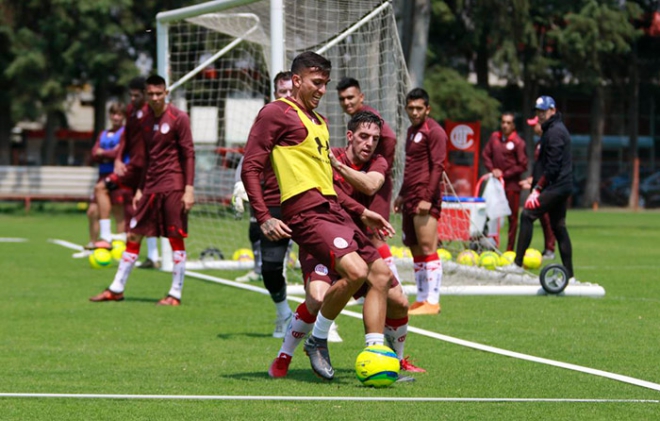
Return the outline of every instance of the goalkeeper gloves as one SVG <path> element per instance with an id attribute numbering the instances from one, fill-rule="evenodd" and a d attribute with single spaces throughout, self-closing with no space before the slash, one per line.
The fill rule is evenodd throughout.
<path id="1" fill-rule="evenodd" d="M 525 209 L 535 209 L 539 207 L 540 205 L 539 198 L 540 194 L 540 190 L 534 188 L 528 197 L 524 205 Z"/>
<path id="2" fill-rule="evenodd" d="M 244 202 L 248 202 L 248 197 L 246 192 L 242 180 L 235 183 L 233 192 L 231 200 L 231 204 L 235 214 L 236 219 L 240 219 L 245 210 L 244 206 Z"/>

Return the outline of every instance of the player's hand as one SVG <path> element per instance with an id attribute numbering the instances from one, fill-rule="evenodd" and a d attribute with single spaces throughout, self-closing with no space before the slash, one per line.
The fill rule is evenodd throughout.
<path id="1" fill-rule="evenodd" d="M 371 228 L 372 230 L 380 239 L 384 239 L 388 237 L 393 237 L 395 233 L 394 229 L 389 222 L 378 213 L 368 209 L 365 209 L 360 218 L 366 227 Z"/>
<path id="2" fill-rule="evenodd" d="M 502 172 L 500 169 L 493 169 L 492 172 L 491 172 L 494 177 L 499 179 L 500 178 L 501 178 L 503 173 Z"/>
<path id="3" fill-rule="evenodd" d="M 393 206 L 393 210 L 396 214 L 397 213 L 402 211 L 403 200 L 403 197 L 399 196 L 395 199 Z"/>
<path id="4" fill-rule="evenodd" d="M 276 218 L 270 218 L 260 226 L 262 232 L 269 240 L 273 241 L 277 241 L 282 239 L 291 238 L 291 230 L 285 223 L 280 220 Z"/>
<path id="5" fill-rule="evenodd" d="M 119 176 L 124 176 L 124 175 L 126 171 L 126 165 L 120 160 L 115 160 L 114 165 L 114 173 L 118 175 Z"/>
<path id="6" fill-rule="evenodd" d="M 331 149 L 330 151 L 329 149 L 328 154 L 329 158 L 332 168 L 339 170 L 341 164 L 334 155 Z"/>
<path id="7" fill-rule="evenodd" d="M 531 189 L 532 177 L 529 177 L 525 179 L 520 181 L 519 184 L 523 189 Z"/>
<path id="8" fill-rule="evenodd" d="M 423 200 L 421 200 L 418 204 L 416 210 L 416 214 L 421 215 L 428 215 L 430 211 L 431 207 L 431 203 L 427 201 Z"/>
<path id="9" fill-rule="evenodd" d="M 540 194 L 539 190 L 535 189 L 533 189 L 526 201 L 524 207 L 526 209 L 535 209 L 539 207 L 540 203 L 539 198 Z"/>
<path id="10" fill-rule="evenodd" d="M 183 205 L 184 212 L 188 213 L 193 206 L 195 202 L 194 199 L 194 187 L 192 186 L 187 185 L 186 187 L 185 185 L 185 190 L 181 200 Z"/>
<path id="11" fill-rule="evenodd" d="M 141 189 L 137 189 L 134 195 L 132 204 L 134 209 L 138 208 L 137 207 L 137 203 L 139 202 L 143 195 Z"/>
<path id="12" fill-rule="evenodd" d="M 236 219 L 240 219 L 245 210 L 244 203 L 248 201 L 248 197 L 246 192 L 242 180 L 235 183 L 233 192 L 231 200 L 231 204 L 235 214 Z"/>

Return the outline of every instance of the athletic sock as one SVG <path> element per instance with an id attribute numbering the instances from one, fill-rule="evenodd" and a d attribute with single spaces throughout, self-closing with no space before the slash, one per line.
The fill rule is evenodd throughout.
<path id="1" fill-rule="evenodd" d="M 427 279 L 426 278 L 427 274 L 425 256 L 413 256 L 414 264 L 414 272 L 415 280 L 417 287 L 417 294 L 416 301 L 421 302 L 425 301 L 428 297 L 429 292 L 428 291 Z"/>
<path id="2" fill-rule="evenodd" d="M 275 303 L 276 309 L 277 314 L 278 318 L 287 318 L 292 312 L 290 308 L 287 300 L 286 299 L 282 301 Z"/>
<path id="3" fill-rule="evenodd" d="M 384 334 L 388 345 L 394 350 L 400 360 L 404 357 L 404 349 L 408 328 L 408 316 L 398 319 L 394 319 L 386 318 Z"/>
<path id="4" fill-rule="evenodd" d="M 397 268 L 392 255 L 389 245 L 385 244 L 378 248 L 378 252 L 385 262 L 391 271 L 394 277 L 400 282 L 400 279 Z"/>
<path id="5" fill-rule="evenodd" d="M 168 295 L 172 296 L 180 300 L 181 298 L 184 281 L 186 258 L 186 251 L 182 250 L 173 250 L 173 259 L 172 282 L 171 288 Z"/>
<path id="6" fill-rule="evenodd" d="M 440 297 L 440 290 L 443 272 L 442 269 L 442 263 L 435 251 L 433 254 L 426 256 L 426 277 L 428 282 L 427 293 L 427 299 L 428 303 L 434 305 L 439 303 Z"/>
<path id="7" fill-rule="evenodd" d="M 124 291 L 127 280 L 139 256 L 140 243 L 132 242 L 128 242 L 125 250 L 122 255 L 115 277 L 109 288 L 110 291 L 117 293 L 121 293 Z"/>
<path id="8" fill-rule="evenodd" d="M 323 316 L 320 311 L 316 319 L 312 333 L 312 335 L 320 339 L 327 339 L 329 330 L 332 324 L 333 320 L 328 319 Z"/>
<path id="9" fill-rule="evenodd" d="M 310 314 L 304 302 L 298 306 L 284 337 L 280 351 L 280 354 L 283 353 L 293 357 L 295 350 L 313 328 L 316 320 L 316 316 Z"/>
<path id="10" fill-rule="evenodd" d="M 369 333 L 365 334 L 365 342 L 366 346 L 379 345 L 384 345 L 384 334 L 380 333 Z"/>
<path id="11" fill-rule="evenodd" d="M 160 260 L 158 248 L 158 237 L 147 237 L 146 241 L 148 250 L 147 249 L 148 254 L 147 256 L 151 261 L 155 263 L 159 261 Z"/>
<path id="12" fill-rule="evenodd" d="M 101 240 L 104 240 L 108 242 L 111 242 L 112 238 L 111 227 L 111 220 L 109 219 L 100 219 L 99 222 L 99 235 Z"/>

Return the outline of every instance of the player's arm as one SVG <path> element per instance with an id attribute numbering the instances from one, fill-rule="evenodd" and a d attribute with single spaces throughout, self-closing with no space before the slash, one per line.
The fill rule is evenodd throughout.
<path id="1" fill-rule="evenodd" d="M 563 151 L 567 144 L 563 134 L 556 130 L 549 129 L 552 130 L 547 133 L 547 140 L 544 146 L 544 152 L 546 157 L 543 163 L 543 173 L 536 184 L 535 189 L 541 190 L 556 180 L 560 173 L 563 161 Z"/>
<path id="2" fill-rule="evenodd" d="M 335 189 L 339 203 L 349 212 L 359 217 L 366 227 L 370 228 L 379 234 L 380 237 L 392 237 L 395 233 L 395 231 L 388 221 L 379 214 L 373 211 L 368 209 L 364 206 L 348 195 L 341 189 Z"/>
<path id="3" fill-rule="evenodd" d="M 372 196 L 379 191 L 385 180 L 384 172 L 374 171 L 370 171 L 366 173 L 358 171 L 343 163 L 336 159 L 333 159 L 334 155 L 331 155 L 331 162 L 334 170 L 357 190 L 369 196 Z M 381 157 L 382 161 L 386 164 L 385 160 Z"/>
<path id="4" fill-rule="evenodd" d="M 103 152 L 103 150 L 100 145 L 100 141 L 102 133 L 99 133 L 95 142 L 95 143 L 92 148 L 91 155 L 92 160 L 97 163 L 103 162 L 102 156 Z"/>
<path id="5" fill-rule="evenodd" d="M 193 207 L 195 202 L 194 195 L 195 159 L 194 145 L 188 115 L 182 112 L 175 123 L 177 134 L 176 138 L 179 147 L 180 159 L 184 177 L 184 193 L 181 200 L 186 213 Z"/>
<path id="6" fill-rule="evenodd" d="M 126 166 L 122 159 L 125 150 L 126 140 L 126 127 L 125 127 L 121 134 L 119 143 L 117 147 L 117 155 L 115 159 L 114 166 L 114 171 L 117 175 L 122 176 L 124 175 L 126 170 Z"/>
<path id="7" fill-rule="evenodd" d="M 422 198 L 426 201 L 430 202 L 440 185 L 446 159 L 447 135 L 441 127 L 438 126 L 428 133 L 428 144 L 429 162 L 430 166 L 429 171 L 429 184 L 425 196 Z"/>

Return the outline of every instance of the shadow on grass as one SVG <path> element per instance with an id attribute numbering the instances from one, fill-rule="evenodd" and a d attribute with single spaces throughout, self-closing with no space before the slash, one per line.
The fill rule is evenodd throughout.
<path id="1" fill-rule="evenodd" d="M 222 334 L 222 333 L 217 335 L 217 338 L 225 340 L 234 338 L 238 337 L 257 338 L 271 338 L 273 334 L 266 333 L 244 332 L 245 333 L 229 334 Z"/>
<path id="2" fill-rule="evenodd" d="M 285 380 L 309 383 L 336 385 L 349 385 L 355 383 L 355 375 L 353 370 L 347 369 L 339 369 L 335 368 L 335 378 L 331 381 L 324 380 L 318 377 L 312 372 L 311 368 L 307 369 L 293 369 L 289 370 L 286 377 L 281 379 L 271 379 L 268 374 L 266 369 L 261 372 L 250 372 L 236 373 L 225 375 L 221 375 L 220 377 L 237 380 L 246 381 L 262 381 L 266 379 L 270 381 L 280 381 Z"/>

